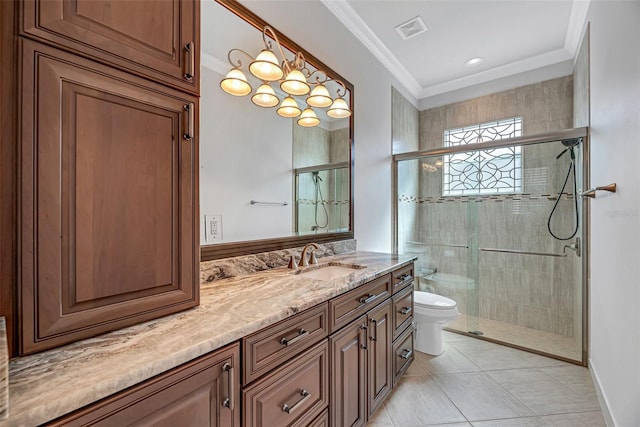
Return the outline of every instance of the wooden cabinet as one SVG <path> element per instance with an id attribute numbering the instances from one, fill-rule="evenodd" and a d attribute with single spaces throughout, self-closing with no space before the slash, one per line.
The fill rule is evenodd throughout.
<path id="1" fill-rule="evenodd" d="M 50 423 L 49 426 L 85 426 L 89 425 L 121 427 L 125 426 L 184 427 L 240 427 L 239 345 L 236 343 L 174 369 Z"/>
<path id="2" fill-rule="evenodd" d="M 395 294 L 392 299 L 393 305 L 392 312 L 393 310 L 393 338 L 394 340 L 412 323 L 413 319 L 414 299 L 413 286 L 408 286 L 401 291 Z"/>
<path id="3" fill-rule="evenodd" d="M 72 51 L 151 79 L 194 93 L 199 92 L 199 76 L 195 74 L 199 69 L 199 2 L 195 0 L 127 1 L 116 0 L 26 0 L 21 2 L 19 28 L 22 35 Z"/>
<path id="4" fill-rule="evenodd" d="M 348 326 L 331 336 L 329 340 L 331 352 L 331 397 L 330 412 L 333 426 L 349 426 L 353 427 L 364 426 L 367 420 L 367 399 L 366 395 L 367 373 L 367 350 L 368 346 L 367 315 L 363 315 Z"/>
<path id="5" fill-rule="evenodd" d="M 242 347 L 244 356 L 243 373 L 243 385 L 246 385 L 272 369 L 287 361 L 314 344 L 327 337 L 328 333 L 328 304 L 324 303 L 282 321 L 274 325 L 243 338 Z"/>
<path id="6" fill-rule="evenodd" d="M 252 384 L 243 390 L 243 401 L 244 425 L 248 427 L 299 426 L 306 426 L 327 408 L 329 401 L 329 379 L 328 344 L 326 339 L 320 343 Z"/>
<path id="7" fill-rule="evenodd" d="M 392 303 L 391 298 L 387 300 L 367 313 L 369 342 L 367 351 L 368 355 L 368 409 L 369 415 L 372 415 L 378 407 L 384 400 L 391 390 L 393 385 L 392 368 L 392 337 L 393 333 L 392 314 Z"/>
<path id="8" fill-rule="evenodd" d="M 391 295 L 391 276 L 387 274 L 381 277 L 352 290 L 331 300 L 329 304 L 330 332 L 333 332 L 350 323 L 371 308 L 382 302 Z"/>
<path id="9" fill-rule="evenodd" d="M 414 359 L 414 332 L 413 327 L 408 327 L 399 338 L 394 341 L 392 358 L 393 372 L 393 385 L 395 386 L 403 374 L 408 368 Z"/>
<path id="10" fill-rule="evenodd" d="M 27 40 L 21 40 L 21 94 L 20 195 L 19 272 L 20 352 L 24 354 L 42 350 L 198 305 L 199 270 L 198 211 L 198 147 L 195 133 L 198 102 L 197 98 L 59 50 Z"/>
<path id="11" fill-rule="evenodd" d="M 408 265 L 396 270 L 392 272 L 392 293 L 394 294 L 403 289 L 410 283 L 413 283 L 414 277 L 414 264 L 412 263 Z"/>

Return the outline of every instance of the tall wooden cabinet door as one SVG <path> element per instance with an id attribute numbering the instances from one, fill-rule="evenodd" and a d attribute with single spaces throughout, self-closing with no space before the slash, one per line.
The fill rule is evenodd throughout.
<path id="1" fill-rule="evenodd" d="M 333 426 L 342 426 L 346 427 L 365 426 L 367 418 L 366 400 L 367 360 L 367 345 L 368 345 L 366 316 L 362 316 L 350 325 L 330 337 L 331 359 L 331 397 L 330 412 Z"/>
<path id="2" fill-rule="evenodd" d="M 29 41 L 22 41 L 20 181 L 20 349 L 23 354 L 41 350 L 195 306 L 199 301 L 199 250 L 197 213 L 198 191 L 198 148 L 194 132 L 198 99 L 55 49 Z"/>
<path id="3" fill-rule="evenodd" d="M 122 427 L 126 426 L 147 427 L 240 427 L 239 394 L 240 396 L 239 377 L 240 369 L 239 346 L 234 344 L 164 373 L 133 387 L 52 422 L 48 427 L 59 426 L 81 426 Z"/>
<path id="4" fill-rule="evenodd" d="M 59 46 L 149 78 L 195 93 L 199 92 L 199 49 L 200 7 L 199 0 L 156 0 L 134 1 L 112 0 L 25 0 L 20 3 L 20 31 L 22 35 Z"/>
<path id="5" fill-rule="evenodd" d="M 369 415 L 373 414 L 378 407 L 384 400 L 391 390 L 393 385 L 392 357 L 392 338 L 393 334 L 392 307 L 392 302 L 390 299 L 367 313 L 368 327 L 368 366 L 369 370 L 368 385 L 368 405 Z"/>

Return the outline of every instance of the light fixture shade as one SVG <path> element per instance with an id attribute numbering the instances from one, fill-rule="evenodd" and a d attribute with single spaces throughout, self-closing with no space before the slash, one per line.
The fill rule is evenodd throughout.
<path id="1" fill-rule="evenodd" d="M 335 100 L 327 112 L 327 115 L 333 118 L 345 118 L 351 116 L 351 112 L 346 102 L 343 98 L 340 97 L 335 99 Z"/>
<path id="2" fill-rule="evenodd" d="M 236 96 L 244 96 L 249 94 L 252 90 L 251 86 L 247 81 L 245 74 L 238 68 L 232 68 L 228 73 L 224 79 L 220 83 L 220 85 L 223 90 L 229 94 Z"/>
<path id="3" fill-rule="evenodd" d="M 251 99 L 253 103 L 261 107 L 269 108 L 278 105 L 280 101 L 275 94 L 274 90 L 269 85 L 265 83 L 260 86 L 256 91 L 256 92 Z"/>
<path id="4" fill-rule="evenodd" d="M 291 95 L 305 95 L 310 92 L 310 87 L 306 80 L 304 75 L 301 71 L 293 69 L 295 70 L 290 71 L 286 78 L 280 85 L 281 89 L 287 93 Z"/>
<path id="5" fill-rule="evenodd" d="M 294 98 L 287 96 L 282 102 L 280 106 L 277 110 L 277 112 L 280 116 L 290 118 L 294 118 L 300 115 L 301 111 L 296 102 Z"/>
<path id="6" fill-rule="evenodd" d="M 282 78 L 284 74 L 283 70 L 279 67 L 278 61 L 274 53 L 267 49 L 263 49 L 258 55 L 254 61 L 249 66 L 250 72 L 256 77 L 264 81 L 276 81 Z"/>
<path id="7" fill-rule="evenodd" d="M 312 127 L 318 125 L 320 122 L 315 113 L 311 108 L 306 108 L 302 113 L 300 117 L 297 122 L 299 126 L 306 127 Z"/>
<path id="8" fill-rule="evenodd" d="M 314 87 L 306 101 L 308 105 L 315 107 L 323 108 L 329 106 L 333 103 L 333 99 L 331 98 L 327 89 L 323 84 L 319 84 Z"/>

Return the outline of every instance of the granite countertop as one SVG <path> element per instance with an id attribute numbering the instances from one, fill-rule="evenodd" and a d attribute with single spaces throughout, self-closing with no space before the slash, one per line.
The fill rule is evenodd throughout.
<path id="1" fill-rule="evenodd" d="M 319 259 L 319 263 L 336 262 L 368 266 L 346 276 L 328 281 L 310 279 L 284 268 L 276 268 L 260 272 L 201 284 L 200 305 L 195 308 L 44 352 L 11 360 L 9 364 L 9 418 L 0 422 L 0 426 L 37 425 L 54 419 L 210 352 L 290 316 L 345 292 L 415 260 L 413 256 L 356 251 Z"/>

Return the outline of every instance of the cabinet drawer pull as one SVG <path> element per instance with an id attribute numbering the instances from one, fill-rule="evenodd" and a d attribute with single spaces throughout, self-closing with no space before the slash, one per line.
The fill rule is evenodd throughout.
<path id="1" fill-rule="evenodd" d="M 400 282 L 409 281 L 413 280 L 413 277 L 409 274 L 403 274 L 396 279 Z"/>
<path id="2" fill-rule="evenodd" d="M 222 403 L 222 406 L 226 407 L 233 411 L 234 407 L 234 390 L 233 371 L 233 367 L 229 363 L 225 363 L 222 369 L 227 372 L 228 378 L 228 388 L 227 388 L 229 396 L 224 399 Z"/>
<path id="3" fill-rule="evenodd" d="M 194 78 L 195 58 L 195 48 L 193 42 L 188 42 L 184 47 L 186 59 L 185 64 L 185 71 L 184 75 L 185 79 L 190 81 Z"/>
<path id="4" fill-rule="evenodd" d="M 370 338 L 371 341 L 377 341 L 377 320 L 375 319 L 370 319 L 371 323 L 373 323 L 372 332 Z M 374 333 L 375 331 L 375 335 L 374 337 Z"/>
<path id="5" fill-rule="evenodd" d="M 408 349 L 404 349 L 402 353 L 397 356 L 401 358 L 407 360 L 412 356 L 413 352 L 413 351 Z"/>
<path id="6" fill-rule="evenodd" d="M 360 297 L 359 302 L 364 305 L 365 304 L 367 304 L 375 300 L 380 295 L 369 294 L 368 295 Z"/>
<path id="7" fill-rule="evenodd" d="M 294 412 L 303 402 L 311 396 L 311 395 L 308 391 L 304 390 L 303 389 L 300 393 L 301 399 L 297 402 L 291 406 L 285 403 L 282 407 L 282 411 L 287 413 L 290 414 Z"/>
<path id="8" fill-rule="evenodd" d="M 410 307 L 403 307 L 402 309 L 397 312 L 403 315 L 407 315 L 411 313 L 412 312 L 412 308 Z"/>
<path id="9" fill-rule="evenodd" d="M 187 132 L 183 136 L 184 140 L 189 140 L 193 139 L 194 135 L 194 111 L 195 107 L 193 103 L 189 103 L 184 105 L 184 109 L 187 113 L 188 122 L 187 127 Z"/>
<path id="10" fill-rule="evenodd" d="M 281 338 L 280 343 L 283 345 L 288 346 L 293 344 L 308 336 L 309 332 L 302 328 L 298 328 L 298 333 L 299 334 L 294 337 L 289 339 L 285 337 Z"/>
<path id="11" fill-rule="evenodd" d="M 363 348 L 365 351 L 368 347 L 367 346 L 367 333 L 368 327 L 365 325 L 367 324 L 364 324 L 360 326 L 360 330 L 365 332 L 364 338 L 365 337 L 360 346 L 362 350 Z"/>

